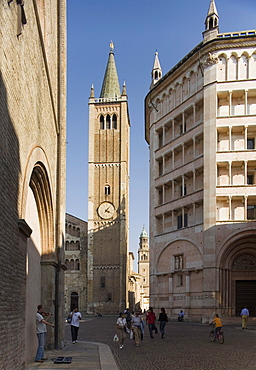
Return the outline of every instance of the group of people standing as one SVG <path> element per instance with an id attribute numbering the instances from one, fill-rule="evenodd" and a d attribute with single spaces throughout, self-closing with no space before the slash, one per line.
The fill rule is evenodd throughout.
<path id="1" fill-rule="evenodd" d="M 124 346 L 124 341 L 127 337 L 127 333 L 130 334 L 130 338 L 134 338 L 136 346 L 139 346 L 141 340 L 143 340 L 145 326 L 148 325 L 149 333 L 151 339 L 154 339 L 153 333 L 158 334 L 158 330 L 156 324 L 156 315 L 151 306 L 148 311 L 143 313 L 137 310 L 132 316 L 128 308 L 123 312 L 121 312 L 117 320 L 116 325 L 116 330 L 119 342 L 119 347 L 121 350 Z M 165 336 L 165 326 L 168 321 L 168 317 L 165 311 L 165 308 L 161 308 L 158 319 L 160 331 L 163 339 Z"/>

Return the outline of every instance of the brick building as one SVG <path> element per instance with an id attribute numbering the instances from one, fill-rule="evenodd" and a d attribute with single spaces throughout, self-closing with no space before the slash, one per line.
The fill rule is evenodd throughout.
<path id="1" fill-rule="evenodd" d="M 0 334 L 0 367 L 5 370 L 24 369 L 26 363 L 35 357 L 37 346 L 35 319 L 37 305 L 42 303 L 47 311 L 53 314 L 51 320 L 55 325 L 55 329 L 48 328 L 47 347 L 60 346 L 64 336 L 63 318 L 64 308 L 64 259 L 63 248 L 65 217 L 65 180 L 66 62 L 66 4 L 65 0 L 47 2 L 42 0 L 21 2 L 13 1 L 1 1 L 0 12 L 0 131 L 0 270 L 0 278 L 2 286 L 0 296 L 1 313 Z"/>
<path id="2" fill-rule="evenodd" d="M 66 214 L 66 230 L 65 253 L 65 264 L 68 268 L 65 272 L 65 311 L 67 315 L 72 310 L 74 306 L 78 307 L 83 316 L 87 311 L 87 293 L 88 289 L 87 282 L 87 222 L 69 214 Z"/>
<path id="3" fill-rule="evenodd" d="M 232 316 L 239 315 L 241 309 L 245 304 L 250 310 L 252 316 L 256 316 L 256 246 L 255 242 L 256 230 L 256 180 L 255 173 L 256 155 L 255 151 L 256 127 L 256 30 L 225 33 L 219 33 L 219 17 L 214 0 L 212 0 L 206 18 L 202 41 L 169 71 L 163 76 L 157 53 L 152 71 L 152 81 L 151 88 L 145 99 L 146 123 L 146 139 L 150 147 L 150 301 L 153 306 L 170 308 L 173 315 L 177 315 L 180 309 L 184 309 L 187 317 L 205 321 L 217 310 L 221 315 Z"/>

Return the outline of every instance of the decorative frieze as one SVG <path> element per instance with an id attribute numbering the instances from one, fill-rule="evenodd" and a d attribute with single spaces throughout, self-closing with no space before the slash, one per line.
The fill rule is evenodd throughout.
<path id="1" fill-rule="evenodd" d="M 99 168 L 110 167 L 108 168 L 115 167 L 120 167 L 121 164 L 119 163 L 102 163 L 98 164 L 100 163 L 95 163 L 94 166 L 95 168 Z"/>
<path id="2" fill-rule="evenodd" d="M 105 270 L 116 269 L 120 269 L 120 266 L 93 266 L 93 269 L 96 270 Z"/>

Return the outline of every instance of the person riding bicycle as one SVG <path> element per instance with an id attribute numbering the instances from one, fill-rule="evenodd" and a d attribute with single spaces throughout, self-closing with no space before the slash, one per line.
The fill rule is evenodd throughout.
<path id="1" fill-rule="evenodd" d="M 214 317 L 213 321 L 209 324 L 212 325 L 214 325 L 215 329 L 214 330 L 214 334 L 215 340 L 217 340 L 217 336 L 219 332 L 220 332 L 222 328 L 222 324 L 221 320 L 218 315 L 219 314 L 215 314 Z"/>

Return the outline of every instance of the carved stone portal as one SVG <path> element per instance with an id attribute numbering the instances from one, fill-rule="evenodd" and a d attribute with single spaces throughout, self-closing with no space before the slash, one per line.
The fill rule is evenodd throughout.
<path id="1" fill-rule="evenodd" d="M 232 269 L 234 271 L 239 271 L 252 270 L 256 270 L 256 256 L 250 255 L 243 255 L 239 257 L 233 262 Z"/>

